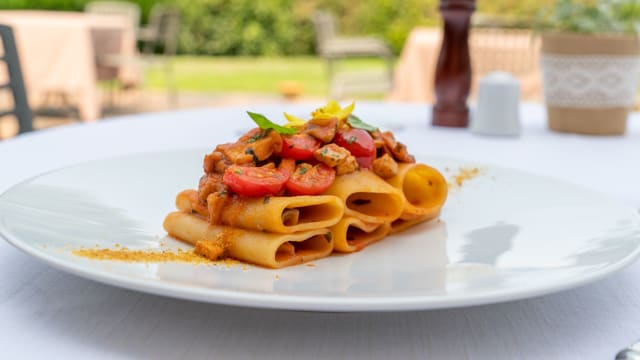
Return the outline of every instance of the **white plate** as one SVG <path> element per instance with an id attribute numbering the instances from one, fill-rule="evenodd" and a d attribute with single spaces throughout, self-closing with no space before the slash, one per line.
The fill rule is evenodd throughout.
<path id="1" fill-rule="evenodd" d="M 175 263 L 146 264 L 91 260 L 72 255 L 70 250 L 92 246 L 113 247 L 117 244 L 133 249 L 160 249 L 160 242 L 167 242 L 169 247 L 186 246 L 166 238 L 161 225 L 165 214 L 173 210 L 175 195 L 182 189 L 195 187 L 202 172 L 201 163 L 205 149 L 129 156 L 87 163 L 45 174 L 14 187 L 0 197 L 0 233 L 15 246 L 55 267 L 91 279 L 135 290 L 200 301 L 257 307 L 327 311 L 371 311 L 445 308 L 499 302 L 536 296 L 574 287 L 603 277 L 632 262 L 640 252 L 640 219 L 634 211 L 619 205 L 604 196 L 554 180 L 503 168 L 480 166 L 480 175 L 451 190 L 440 221 L 420 225 L 404 233 L 392 236 L 355 254 L 334 256 L 306 265 L 274 270 L 250 266 L 210 266 Z M 425 162 L 435 165 L 448 177 L 455 175 L 460 167 L 478 166 L 453 160 L 421 158 Z"/>

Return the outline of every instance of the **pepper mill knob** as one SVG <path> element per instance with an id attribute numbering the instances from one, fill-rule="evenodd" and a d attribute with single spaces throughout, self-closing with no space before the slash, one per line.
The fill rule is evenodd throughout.
<path id="1" fill-rule="evenodd" d="M 468 126 L 469 110 L 466 102 L 470 91 L 471 83 L 471 65 L 468 41 L 471 15 L 475 9 L 475 0 L 441 0 L 439 9 L 443 17 L 444 27 L 443 38 L 435 73 L 435 87 L 436 103 L 433 109 L 432 118 L 432 124 L 436 126 L 463 127 Z"/>

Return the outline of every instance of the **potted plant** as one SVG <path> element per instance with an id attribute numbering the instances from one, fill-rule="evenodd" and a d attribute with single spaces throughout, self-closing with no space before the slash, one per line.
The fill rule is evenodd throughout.
<path id="1" fill-rule="evenodd" d="M 558 0 L 553 8 L 540 18 L 542 36 L 541 63 L 544 95 L 547 108 L 548 122 L 549 128 L 556 131 L 598 135 L 613 135 L 622 134 L 626 131 L 627 116 L 634 103 L 638 86 L 638 73 L 640 69 L 640 44 L 636 35 L 636 22 L 640 22 L 640 2 L 633 0 L 596 0 L 586 3 L 573 0 Z"/>

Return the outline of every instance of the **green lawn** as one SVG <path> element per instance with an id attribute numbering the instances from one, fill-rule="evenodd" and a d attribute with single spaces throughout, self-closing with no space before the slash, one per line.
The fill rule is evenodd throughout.
<path id="1" fill-rule="evenodd" d="M 322 96 L 326 94 L 328 85 L 325 62 L 321 58 L 311 57 L 258 57 L 254 58 L 244 57 L 201 57 L 179 56 L 173 62 L 178 91 L 222 92 L 274 93 L 278 91 L 278 84 L 283 81 L 292 80 L 298 81 L 303 85 L 303 95 Z M 381 60 L 373 59 L 351 59 L 340 63 L 338 69 L 361 70 L 384 69 L 384 64 Z M 152 88 L 165 88 L 164 74 L 161 68 L 152 68 L 147 71 L 146 86 Z"/>

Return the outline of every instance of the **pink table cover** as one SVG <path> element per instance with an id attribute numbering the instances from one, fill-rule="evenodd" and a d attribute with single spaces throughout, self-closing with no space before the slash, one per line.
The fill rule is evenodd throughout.
<path id="1" fill-rule="evenodd" d="M 13 28 L 24 78 L 30 102 L 34 106 L 41 104 L 50 93 L 63 94 L 78 107 L 80 118 L 85 121 L 93 121 L 100 117 L 101 107 L 97 83 L 98 79 L 116 78 L 127 85 L 138 81 L 138 70 L 134 67 L 105 68 L 99 69 L 96 65 L 96 56 L 111 54 L 126 56 L 136 56 L 136 30 L 128 17 L 117 15 L 103 15 L 68 12 L 20 10 L 18 11 L 0 11 L 0 22 Z M 6 71 L 3 67 L 0 71 L 0 78 L 7 77 Z"/>
<path id="2" fill-rule="evenodd" d="M 540 76 L 538 63 L 539 49 L 539 40 L 531 36 L 530 32 L 525 30 L 481 29 L 474 28 L 471 32 L 469 42 L 473 70 L 471 96 L 476 96 L 478 83 L 480 78 L 490 72 L 499 70 L 511 72 L 521 81 L 521 98 L 527 100 L 541 100 Z M 418 27 L 412 30 L 404 46 L 394 74 L 394 86 L 388 99 L 394 101 L 418 102 L 435 103 L 434 86 L 435 70 L 442 40 L 442 34 L 439 29 Z"/>

